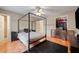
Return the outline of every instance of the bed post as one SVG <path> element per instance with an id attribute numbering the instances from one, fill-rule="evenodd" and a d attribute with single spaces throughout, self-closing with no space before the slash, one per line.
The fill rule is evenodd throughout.
<path id="1" fill-rule="evenodd" d="M 19 32 L 19 19 L 18 21 L 18 34 Z"/>
<path id="2" fill-rule="evenodd" d="M 45 40 L 47 40 L 47 17 L 45 20 Z"/>
<path id="3" fill-rule="evenodd" d="M 30 11 L 28 14 L 28 53 L 30 50 Z"/>

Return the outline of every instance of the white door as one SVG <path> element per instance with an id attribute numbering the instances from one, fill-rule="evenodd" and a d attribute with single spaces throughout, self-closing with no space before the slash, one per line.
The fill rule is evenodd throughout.
<path id="1" fill-rule="evenodd" d="M 1 16 L 0 14 L 0 40 L 3 40 L 4 38 L 4 16 Z"/>

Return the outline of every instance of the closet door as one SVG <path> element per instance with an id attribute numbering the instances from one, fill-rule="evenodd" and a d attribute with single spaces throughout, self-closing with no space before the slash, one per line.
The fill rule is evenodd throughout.
<path id="1" fill-rule="evenodd" d="M 4 38 L 4 16 L 1 16 L 0 14 L 0 40 L 3 40 Z"/>

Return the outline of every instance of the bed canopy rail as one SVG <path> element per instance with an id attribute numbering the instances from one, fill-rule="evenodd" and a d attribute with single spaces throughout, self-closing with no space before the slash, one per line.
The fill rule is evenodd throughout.
<path id="1" fill-rule="evenodd" d="M 48 19 L 42 16 L 37 15 L 33 13 L 30 12 L 26 14 L 19 18 L 18 20 L 22 20 L 21 19 L 29 14 L 36 15 L 34 16 L 40 17 L 46 19 Z"/>
<path id="2" fill-rule="evenodd" d="M 45 29 L 44 27 L 45 31 L 45 39 L 47 39 L 47 18 L 43 17 L 44 16 L 39 16 L 33 13 L 30 12 L 24 15 L 18 19 L 18 34 L 20 30 L 20 21 L 22 21 L 23 18 L 27 16 L 27 20 L 23 20 L 24 21 L 28 21 L 28 53 L 30 50 L 30 28 L 31 16 L 32 15 L 39 18 L 43 20 L 44 18 L 45 25 Z M 37 19 L 37 21 L 38 21 L 38 20 Z"/>

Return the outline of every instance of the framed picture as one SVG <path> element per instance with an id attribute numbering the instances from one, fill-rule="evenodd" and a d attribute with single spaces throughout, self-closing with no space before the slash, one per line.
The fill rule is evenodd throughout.
<path id="1" fill-rule="evenodd" d="M 67 30 L 67 18 L 65 17 L 60 17 L 56 18 L 56 28 L 62 29 L 63 30 Z"/>

